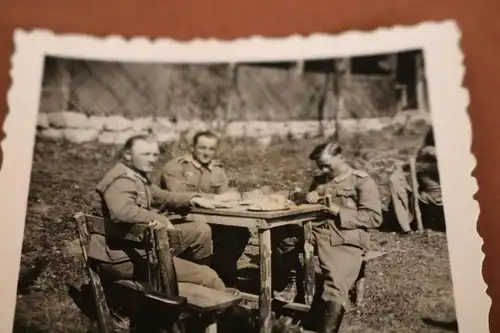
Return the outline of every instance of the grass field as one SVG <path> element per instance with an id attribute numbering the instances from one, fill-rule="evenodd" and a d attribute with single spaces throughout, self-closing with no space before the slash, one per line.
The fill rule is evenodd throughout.
<path id="1" fill-rule="evenodd" d="M 67 244 L 76 238 L 76 230 L 70 218 L 75 211 L 86 211 L 90 209 L 89 196 L 98 180 L 112 164 L 117 152 L 116 148 L 94 144 L 74 145 L 67 143 L 44 142 L 39 140 L 35 148 L 21 265 L 15 321 L 15 332 L 51 333 L 74 332 L 79 333 L 96 332 L 95 324 L 79 306 L 83 301 L 83 295 L 79 291 L 86 279 L 80 262 L 67 252 Z M 406 236 L 390 231 L 372 232 L 372 249 L 387 251 L 387 255 L 369 266 L 366 287 L 366 300 L 363 307 L 346 315 L 342 332 L 443 332 L 456 331 L 453 298 L 446 239 L 445 233 L 433 231 Z M 248 142 L 226 142 L 222 144 L 220 157 L 233 180 L 232 186 L 248 189 L 267 185 L 279 190 L 306 186 L 314 169 L 306 158 L 316 139 L 289 141 L 275 140 L 266 151 Z M 366 137 L 358 142 L 367 149 L 350 153 L 354 165 L 368 170 L 379 184 L 385 207 L 389 204 L 385 182 L 396 160 L 404 160 L 412 147 L 416 145 L 417 132 L 395 140 L 391 135 L 383 135 L 378 139 L 377 148 L 383 144 L 386 149 L 371 150 L 369 144 L 374 145 L 374 137 Z M 171 147 L 166 147 L 164 160 L 172 155 Z M 249 244 L 248 253 L 255 252 L 255 246 Z M 174 154 L 180 154 L 185 147 L 180 147 Z M 243 265 L 249 261 L 245 257 L 240 261 Z"/>

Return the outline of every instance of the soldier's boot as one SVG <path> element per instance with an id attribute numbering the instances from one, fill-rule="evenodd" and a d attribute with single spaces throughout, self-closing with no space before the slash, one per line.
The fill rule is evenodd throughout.
<path id="1" fill-rule="evenodd" d="M 344 307 L 340 304 L 333 301 L 326 301 L 324 307 L 324 311 L 322 323 L 322 326 L 318 332 L 319 333 L 338 333 L 345 313 Z"/>
<path id="2" fill-rule="evenodd" d="M 288 303 L 292 303 L 294 301 L 298 294 L 298 290 L 296 280 L 294 277 L 285 287 L 282 291 L 275 291 L 274 294 L 274 298 L 279 301 L 288 304 Z"/>
<path id="3" fill-rule="evenodd" d="M 218 314 L 218 321 L 221 327 L 221 331 L 227 331 L 227 329 L 238 327 L 241 331 L 246 332 L 251 328 L 253 328 L 254 324 L 253 320 L 254 316 L 251 309 L 237 302 L 225 310 Z M 226 286 L 225 291 L 236 296 L 240 296 L 241 292 L 235 288 L 227 287 Z"/>

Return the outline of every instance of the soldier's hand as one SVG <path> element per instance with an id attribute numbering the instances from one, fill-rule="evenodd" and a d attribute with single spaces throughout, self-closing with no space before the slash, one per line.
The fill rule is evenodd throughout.
<path id="1" fill-rule="evenodd" d="M 212 200 L 210 200 L 200 197 L 195 197 L 190 200 L 190 204 L 196 206 L 203 208 L 210 209 L 214 209 L 215 207 Z"/>
<path id="2" fill-rule="evenodd" d="M 153 220 L 148 223 L 148 227 L 152 227 L 155 228 L 159 226 L 160 225 L 159 221 L 155 220 Z"/>
<path id="3" fill-rule="evenodd" d="M 312 191 L 307 194 L 305 199 L 306 199 L 307 202 L 311 204 L 314 204 L 318 202 L 320 198 L 319 194 L 316 191 Z"/>
<path id="4" fill-rule="evenodd" d="M 148 227 L 152 227 L 155 228 L 161 225 L 165 225 L 167 228 L 168 229 L 175 229 L 175 227 L 169 220 L 167 224 L 163 223 L 158 222 L 160 221 L 155 220 L 148 222 Z"/>
<path id="5" fill-rule="evenodd" d="M 331 213 L 332 212 L 334 215 L 338 215 L 340 211 L 340 206 L 334 203 L 330 203 L 330 205 L 328 207 Z"/>

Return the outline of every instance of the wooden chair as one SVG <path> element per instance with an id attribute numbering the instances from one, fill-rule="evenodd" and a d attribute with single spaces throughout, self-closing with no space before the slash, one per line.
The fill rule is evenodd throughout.
<path id="1" fill-rule="evenodd" d="M 217 329 L 217 315 L 240 301 L 241 298 L 232 294 L 190 283 L 178 283 L 172 258 L 182 245 L 181 231 L 168 229 L 164 227 L 149 227 L 145 225 L 132 225 L 126 230 L 110 223 L 99 217 L 78 213 L 73 216 L 78 229 L 79 238 L 86 271 L 89 277 L 96 308 L 98 325 L 100 333 L 113 333 L 115 328 L 113 320 L 109 310 L 109 304 L 114 296 L 119 296 L 121 305 L 131 305 L 132 316 L 131 321 L 131 330 L 137 332 L 164 332 L 181 333 L 185 332 L 185 319 L 195 318 L 204 324 L 205 332 L 215 333 Z M 92 234 L 100 234 L 107 238 L 134 243 L 137 248 L 145 248 L 152 257 L 149 264 L 149 282 L 143 283 L 128 280 L 108 281 L 103 279 L 104 285 L 101 281 L 102 277 L 95 262 L 86 255 Z"/>

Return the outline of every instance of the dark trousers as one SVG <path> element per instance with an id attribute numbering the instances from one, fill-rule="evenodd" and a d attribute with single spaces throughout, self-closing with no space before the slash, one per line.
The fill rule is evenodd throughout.
<path id="1" fill-rule="evenodd" d="M 363 260 L 364 250 L 359 247 L 347 244 L 339 244 L 333 245 L 331 240 L 332 234 L 327 224 L 313 226 L 313 245 L 317 253 L 322 274 L 323 285 L 321 297 L 324 301 L 334 301 L 345 306 L 349 303 L 349 291 L 357 280 Z M 282 229 L 281 232 L 275 234 L 273 238 L 273 251 L 275 254 L 273 257 L 273 277 L 281 278 L 290 272 L 290 267 L 293 267 L 293 261 L 295 256 L 302 252 L 303 238 L 303 228 L 296 226 L 290 226 L 289 228 L 276 228 L 276 231 Z"/>
<path id="2" fill-rule="evenodd" d="M 183 243 L 186 246 L 183 252 L 177 257 L 172 258 L 174 265 L 178 282 L 188 282 L 224 291 L 225 285 L 214 270 L 202 263 L 211 255 L 211 232 L 210 227 L 206 224 L 191 222 L 184 223 L 176 224 L 175 227 L 183 231 Z M 147 281 L 148 277 L 148 263 L 146 258 L 129 254 L 131 260 L 117 264 L 100 263 L 99 267 L 102 273 L 107 277 L 114 279 L 122 279 L 140 281 Z"/>
<path id="3" fill-rule="evenodd" d="M 211 225 L 212 230 L 213 248 L 212 268 L 215 270 L 227 286 L 232 287 L 236 287 L 237 277 L 237 265 L 238 261 L 244 252 L 249 241 L 250 237 L 250 233 L 247 228 L 217 225 Z"/>

